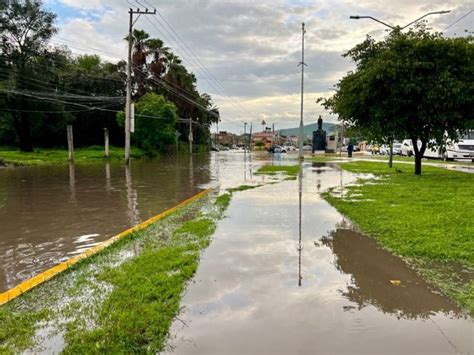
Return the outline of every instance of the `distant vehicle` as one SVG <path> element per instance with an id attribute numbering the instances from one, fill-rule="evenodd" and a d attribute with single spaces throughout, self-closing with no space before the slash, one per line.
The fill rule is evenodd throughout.
<path id="1" fill-rule="evenodd" d="M 303 147 L 303 151 L 310 151 L 312 150 L 312 146 L 310 145 L 304 145 Z"/>
<path id="2" fill-rule="evenodd" d="M 400 151 L 400 155 L 410 157 L 414 155 L 414 151 L 413 144 L 411 139 L 404 139 L 401 145 Z"/>
<path id="3" fill-rule="evenodd" d="M 446 148 L 444 152 L 436 145 L 431 148 L 426 148 L 424 155 L 424 157 L 429 158 L 433 158 L 442 159 L 448 161 L 452 161 L 455 159 L 463 160 L 466 159 L 470 160 L 474 162 L 474 130 L 470 130 L 467 134 L 460 136 L 458 142 L 448 141 L 446 144 Z"/>
<path id="4" fill-rule="evenodd" d="M 348 146 L 342 146 L 341 148 L 341 152 L 347 152 L 348 150 Z"/>
<path id="5" fill-rule="evenodd" d="M 379 154 L 384 155 L 389 155 L 390 153 L 390 147 L 387 145 L 381 145 L 379 148 Z"/>
<path id="6" fill-rule="evenodd" d="M 378 145 L 374 144 L 367 146 L 366 151 L 370 152 L 372 154 L 378 154 L 380 151 L 380 149 Z"/>
<path id="7" fill-rule="evenodd" d="M 296 147 L 290 142 L 286 142 L 283 146 L 283 150 L 284 149 L 288 152 L 297 150 L 296 149 Z"/>
<path id="8" fill-rule="evenodd" d="M 283 153 L 287 153 L 287 150 L 284 148 L 278 145 L 272 145 L 268 150 L 269 153 L 275 153 L 273 154 Z"/>
<path id="9" fill-rule="evenodd" d="M 401 154 L 401 150 L 402 144 L 400 143 L 393 143 L 393 147 L 392 151 L 393 155 L 399 155 Z"/>

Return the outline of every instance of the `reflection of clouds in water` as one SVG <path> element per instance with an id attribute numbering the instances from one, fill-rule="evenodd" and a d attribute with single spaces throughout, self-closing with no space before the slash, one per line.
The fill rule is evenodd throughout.
<path id="1" fill-rule="evenodd" d="M 367 302 L 360 308 L 356 300 L 347 296 L 354 284 L 354 274 L 337 265 L 345 257 L 333 252 L 330 245 L 318 242 L 338 227 L 347 227 L 351 224 L 316 194 L 316 186 L 319 179 L 323 188 L 340 185 L 340 171 L 328 171 L 320 174 L 304 174 L 302 209 L 302 255 L 301 262 L 302 286 L 298 288 L 298 181 L 286 181 L 276 185 L 267 185 L 256 189 L 236 193 L 226 213 L 227 218 L 220 221 L 210 247 L 205 251 L 194 283 L 190 285 L 184 299 L 186 310 L 180 317 L 189 323 L 189 327 L 174 326 L 172 332 L 178 338 L 170 343 L 177 346 L 176 353 L 310 353 L 317 351 L 324 353 L 357 352 L 361 353 L 412 352 L 448 352 L 454 350 L 433 324 L 416 318 L 398 319 L 396 314 L 385 313 L 377 303 Z M 443 316 L 435 321 L 449 338 L 457 340 L 458 349 L 469 350 L 468 336 L 470 329 L 468 322 L 460 323 Z M 373 250 L 368 250 L 363 256 L 357 253 L 358 259 L 370 259 Z M 343 181 L 354 181 L 356 177 L 343 174 Z M 190 338 L 194 345 L 178 340 Z M 358 245 L 353 243 L 352 248 L 357 249 Z"/>

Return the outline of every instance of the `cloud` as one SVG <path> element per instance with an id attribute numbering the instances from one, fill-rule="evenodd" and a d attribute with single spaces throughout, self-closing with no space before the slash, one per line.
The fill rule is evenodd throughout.
<path id="1" fill-rule="evenodd" d="M 253 2 L 239 1 L 197 0 L 191 1 L 181 0 L 161 2 L 153 0 L 139 0 L 143 5 L 157 8 L 159 16 L 142 16 L 134 26 L 149 32 L 153 36 L 162 38 L 184 61 L 185 65 L 196 74 L 200 90 L 211 94 L 221 110 L 222 122 L 219 128 L 239 131 L 243 121 L 253 122 L 257 127 L 262 118 L 283 127 L 294 126 L 299 120 L 300 68 L 296 65 L 301 59 L 301 21 L 306 23 L 306 48 L 305 105 L 308 118 L 321 114 L 329 120 L 335 120 L 315 102 L 317 97 L 330 95 L 332 87 L 345 73 L 353 68 L 353 63 L 340 55 L 363 40 L 368 33 L 380 40 L 386 33 L 385 28 L 379 24 L 369 20 L 349 21 L 349 14 L 371 15 L 392 24 L 405 24 L 429 11 L 452 9 L 452 14 L 429 17 L 429 24 L 439 31 L 466 12 L 469 5 L 459 0 L 436 0 L 421 2 L 409 0 L 396 0 L 389 2 L 381 2 L 377 0 L 293 1 L 282 0 Z M 75 11 L 76 15 L 63 20 L 57 37 L 83 45 L 76 52 L 87 51 L 88 46 L 108 53 L 107 60 L 117 60 L 126 57 L 126 46 L 123 39 L 128 29 L 128 3 L 124 0 L 84 0 L 80 2 L 72 0 L 55 0 Z M 452 35 L 466 24 L 462 23 L 449 30 Z M 54 1 L 48 3 L 54 9 Z"/>

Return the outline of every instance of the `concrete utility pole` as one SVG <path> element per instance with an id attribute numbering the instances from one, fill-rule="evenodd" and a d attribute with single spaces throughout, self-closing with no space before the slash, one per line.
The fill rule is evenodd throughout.
<path id="1" fill-rule="evenodd" d="M 68 124 L 67 127 L 67 133 L 68 151 L 68 159 L 70 162 L 74 162 L 75 159 L 74 154 L 73 134 L 73 126 L 70 124 Z"/>
<path id="2" fill-rule="evenodd" d="M 301 109 L 300 113 L 299 146 L 299 159 L 303 159 L 303 148 L 304 134 L 303 111 L 304 88 L 304 66 L 305 68 L 306 64 L 304 61 L 304 36 L 306 31 L 305 28 L 305 23 L 302 23 L 302 59 L 300 63 L 297 65 L 301 65 Z"/>
<path id="3" fill-rule="evenodd" d="M 108 128 L 104 128 L 104 138 L 105 154 L 105 158 L 109 158 L 110 157 L 109 144 L 109 133 Z"/>
<path id="4" fill-rule="evenodd" d="M 192 156 L 193 150 L 193 145 L 192 147 L 193 141 L 193 132 L 192 123 L 192 119 L 190 116 L 189 121 L 189 134 L 188 139 L 189 137 L 189 143 L 190 153 Z"/>
<path id="5" fill-rule="evenodd" d="M 125 163 L 128 164 L 130 163 L 130 130 L 131 112 L 132 114 L 131 105 L 131 82 L 132 60 L 133 31 L 133 26 L 138 19 L 142 14 L 145 15 L 156 14 L 156 9 L 151 13 L 147 8 L 145 11 L 141 11 L 138 7 L 135 11 L 131 7 L 129 10 L 129 24 L 128 47 L 127 76 L 126 108 L 125 109 L 126 113 L 125 126 Z M 133 14 L 139 14 L 135 21 L 133 21 Z"/>

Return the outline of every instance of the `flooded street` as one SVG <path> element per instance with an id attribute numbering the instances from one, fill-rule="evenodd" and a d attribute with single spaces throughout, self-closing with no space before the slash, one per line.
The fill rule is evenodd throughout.
<path id="1" fill-rule="evenodd" d="M 75 255 L 121 231 L 165 210 L 188 198 L 204 188 L 217 185 L 222 181 L 231 186 L 251 177 L 255 163 L 245 153 L 239 152 L 226 154 L 172 158 L 149 161 L 145 160 L 133 161 L 130 169 L 121 164 L 99 163 L 84 165 L 29 167 L 0 169 L 0 263 L 2 267 L 0 273 L 0 293 L 50 267 Z"/>
<path id="2" fill-rule="evenodd" d="M 398 258 L 381 249 L 373 240 L 352 230 L 348 222 L 317 193 L 333 186 L 341 187 L 337 193 L 344 193 L 344 185 L 355 181 L 355 175 L 323 164 L 305 163 L 303 171 L 298 180 L 267 185 L 235 194 L 223 220 L 219 223 L 210 246 L 204 253 L 197 273 L 182 301 L 183 311 L 173 324 L 167 354 L 241 354 L 390 353 L 430 354 L 469 353 L 474 351 L 472 319 L 449 300 L 436 293 Z"/>

